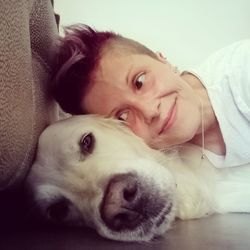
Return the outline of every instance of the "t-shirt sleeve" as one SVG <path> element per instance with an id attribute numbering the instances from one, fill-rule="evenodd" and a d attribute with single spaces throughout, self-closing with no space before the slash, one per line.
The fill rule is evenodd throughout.
<path id="1" fill-rule="evenodd" d="M 234 93 L 235 101 L 241 113 L 250 121 L 250 40 L 245 40 L 240 42 L 235 45 L 235 49 L 232 54 L 232 59 L 229 65 L 228 72 L 229 77 L 229 81 L 230 87 Z"/>
<path id="2" fill-rule="evenodd" d="M 250 141 L 250 39 L 237 42 L 220 50 L 213 54 L 202 64 L 198 67 L 190 71 L 199 78 L 206 89 L 219 124 L 226 147 L 226 155 L 220 160 L 210 155 L 207 155 L 214 165 L 218 167 L 240 166 L 241 165 L 249 164 L 250 160 L 250 153 L 249 149 Z"/>
<path id="3" fill-rule="evenodd" d="M 207 58 L 204 63 L 193 71 L 198 73 L 204 81 L 207 89 L 209 88 L 215 91 L 223 93 L 223 91 L 230 93 L 234 100 L 235 104 L 239 109 L 240 112 L 250 121 L 250 39 L 246 39 L 235 43 L 224 48 L 219 50 Z"/>

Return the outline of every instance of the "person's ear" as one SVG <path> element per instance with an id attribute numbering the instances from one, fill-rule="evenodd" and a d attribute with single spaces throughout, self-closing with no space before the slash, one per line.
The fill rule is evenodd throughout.
<path id="1" fill-rule="evenodd" d="M 161 61 L 161 62 L 166 64 L 170 67 L 173 72 L 180 75 L 180 71 L 179 71 L 178 67 L 174 66 L 171 64 L 169 62 L 165 56 L 160 52 L 155 52 L 156 55 L 158 60 Z"/>
<path id="2" fill-rule="evenodd" d="M 156 52 L 155 53 L 158 60 L 164 63 L 167 63 L 167 58 L 163 55 L 164 54 L 158 51 Z"/>

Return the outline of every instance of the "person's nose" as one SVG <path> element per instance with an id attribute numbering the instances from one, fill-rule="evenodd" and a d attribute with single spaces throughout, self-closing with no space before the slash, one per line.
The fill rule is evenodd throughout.
<path id="1" fill-rule="evenodd" d="M 150 99 L 152 100 L 145 100 L 143 103 L 142 101 L 138 103 L 138 107 L 141 112 L 144 119 L 145 123 L 150 124 L 159 117 L 160 105 L 160 101 L 156 99 L 154 100 Z"/>

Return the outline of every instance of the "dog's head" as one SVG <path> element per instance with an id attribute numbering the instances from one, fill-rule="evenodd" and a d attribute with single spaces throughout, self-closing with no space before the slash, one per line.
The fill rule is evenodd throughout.
<path id="1" fill-rule="evenodd" d="M 175 202 L 175 183 L 174 179 L 168 170 L 157 162 L 157 156 L 161 154 L 151 149 L 139 138 L 134 135 L 122 124 L 114 120 L 89 115 L 87 116 L 76 116 L 58 122 L 48 127 L 40 137 L 36 160 L 27 179 L 28 186 L 41 213 L 48 220 L 61 223 L 80 225 L 86 225 L 94 228 L 103 236 L 114 240 L 131 241 L 147 241 L 166 232 L 174 218 Z"/>

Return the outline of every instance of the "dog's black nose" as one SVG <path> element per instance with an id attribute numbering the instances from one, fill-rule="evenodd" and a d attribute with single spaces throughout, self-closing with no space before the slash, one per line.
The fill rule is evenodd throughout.
<path id="1" fill-rule="evenodd" d="M 144 210 L 145 196 L 142 194 L 140 186 L 141 186 L 138 182 L 136 175 L 130 174 L 120 174 L 113 177 L 110 181 L 106 190 L 104 198 L 101 207 L 101 215 L 103 220 L 109 228 L 113 230 L 118 231 L 125 229 L 132 229 L 138 226 L 142 221 L 144 217 Z"/>

